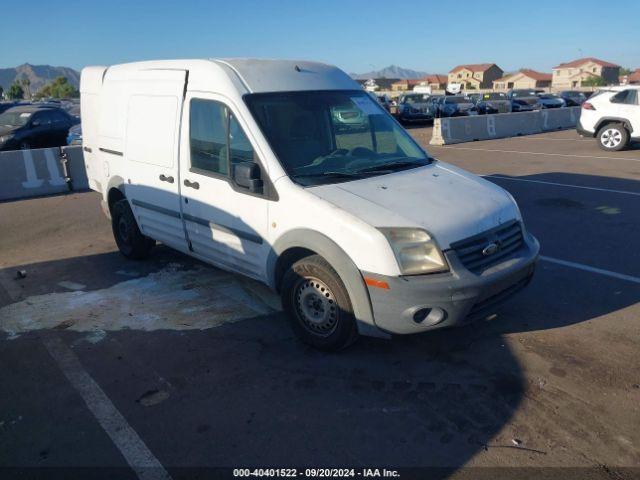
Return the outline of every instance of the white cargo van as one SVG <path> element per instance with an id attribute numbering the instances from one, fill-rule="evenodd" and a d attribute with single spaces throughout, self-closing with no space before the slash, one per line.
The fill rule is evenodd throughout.
<path id="1" fill-rule="evenodd" d="M 81 82 L 84 156 L 91 187 L 102 194 L 104 210 L 111 219 L 116 243 L 125 257 L 144 258 L 157 241 L 216 266 L 255 278 L 278 291 L 295 332 L 306 342 L 323 349 L 343 349 L 360 334 L 386 337 L 457 325 L 490 313 L 496 304 L 527 284 L 532 277 L 540 245 L 525 228 L 515 200 L 500 187 L 429 156 L 405 130 L 347 74 L 332 66 L 308 62 L 239 59 L 159 61 L 83 68 Z"/>

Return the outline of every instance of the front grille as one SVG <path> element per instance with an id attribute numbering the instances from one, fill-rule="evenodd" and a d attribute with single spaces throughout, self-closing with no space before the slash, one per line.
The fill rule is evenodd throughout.
<path id="1" fill-rule="evenodd" d="M 469 270 L 474 273 L 479 273 L 496 264 L 520 248 L 523 244 L 524 240 L 520 221 L 514 220 L 483 233 L 451 244 L 452 248 L 463 265 Z M 486 247 L 492 244 L 498 245 L 497 251 L 491 254 L 483 253 Z"/>

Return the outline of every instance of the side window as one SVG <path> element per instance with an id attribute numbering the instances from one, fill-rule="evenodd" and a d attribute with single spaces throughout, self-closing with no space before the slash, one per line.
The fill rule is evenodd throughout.
<path id="1" fill-rule="evenodd" d="M 231 164 L 246 162 L 251 162 L 255 161 L 254 150 L 236 118 L 232 113 L 229 113 L 229 142 L 230 160 Z"/>
<path id="2" fill-rule="evenodd" d="M 47 112 L 40 112 L 35 115 L 34 116 L 33 122 L 38 123 L 39 126 L 49 126 L 51 123 L 51 117 L 49 113 Z"/>
<path id="3" fill-rule="evenodd" d="M 65 123 L 66 119 L 64 115 L 60 112 L 56 111 L 52 111 L 54 112 L 51 112 L 52 119 L 52 123 L 56 125 L 60 124 Z"/>
<path id="4" fill-rule="evenodd" d="M 618 93 L 612 97 L 610 101 L 613 102 L 611 103 L 638 105 L 637 96 L 637 90 L 625 90 Z"/>
<path id="5" fill-rule="evenodd" d="M 190 106 L 190 139 L 191 167 L 220 175 L 228 175 L 227 123 L 228 119 L 227 110 L 223 104 L 210 100 L 192 99 Z"/>

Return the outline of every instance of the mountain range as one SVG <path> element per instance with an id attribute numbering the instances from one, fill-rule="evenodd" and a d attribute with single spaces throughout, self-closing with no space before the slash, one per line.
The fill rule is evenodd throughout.
<path id="1" fill-rule="evenodd" d="M 26 77 L 30 80 L 30 89 L 33 94 L 45 85 L 55 79 L 56 77 L 63 76 L 67 78 L 70 84 L 77 88 L 79 87 L 80 73 L 72 68 L 66 67 L 58 67 L 47 65 L 31 65 L 27 63 L 13 68 L 0 68 L 0 86 L 6 91 L 15 80 Z"/>
<path id="2" fill-rule="evenodd" d="M 357 80 L 364 80 L 374 78 L 383 78 L 406 79 L 412 79 L 421 78 L 427 75 L 427 72 L 418 71 L 397 66 L 398 65 L 391 65 L 380 70 L 363 73 L 351 73 L 350 76 Z"/>
<path id="3" fill-rule="evenodd" d="M 79 88 L 80 73 L 72 68 L 60 66 L 42 65 L 33 65 L 27 63 L 13 68 L 0 68 L 0 86 L 7 90 L 15 80 L 26 77 L 30 80 L 30 88 L 32 93 L 36 92 L 45 85 L 60 76 L 65 76 L 74 87 Z M 421 78 L 428 74 L 427 73 L 397 66 L 398 65 L 391 65 L 382 69 L 374 71 L 362 73 L 351 73 L 350 76 L 355 79 L 365 80 L 375 78 L 410 79 Z"/>

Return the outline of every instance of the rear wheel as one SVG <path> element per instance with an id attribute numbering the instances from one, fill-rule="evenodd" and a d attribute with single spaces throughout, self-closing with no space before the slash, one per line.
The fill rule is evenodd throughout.
<path id="1" fill-rule="evenodd" d="M 348 293 L 338 274 L 326 260 L 316 254 L 297 261 L 285 272 L 281 286 L 282 304 L 289 318 L 293 330 L 302 341 L 319 349 L 335 351 L 343 349 L 354 342 L 358 335 L 355 319 Z"/>
<path id="2" fill-rule="evenodd" d="M 623 149 L 628 145 L 629 139 L 629 133 L 623 125 L 618 123 L 612 123 L 601 128 L 598 133 L 598 142 L 601 149 L 608 151 L 618 151 Z"/>
<path id="3" fill-rule="evenodd" d="M 155 240 L 145 236 L 140 231 L 132 211 L 127 200 L 123 199 L 118 201 L 113 205 L 111 213 L 112 219 L 112 229 L 116 243 L 120 251 L 125 257 L 133 259 L 139 259 L 146 258 L 155 244 Z"/>

